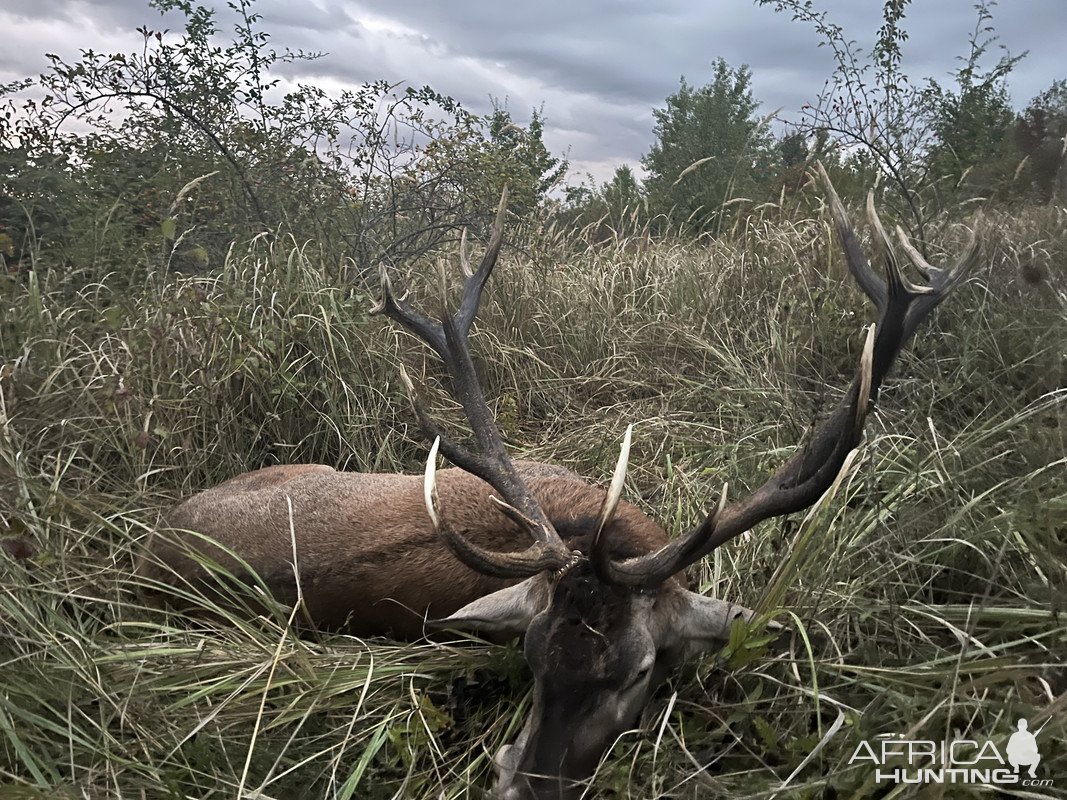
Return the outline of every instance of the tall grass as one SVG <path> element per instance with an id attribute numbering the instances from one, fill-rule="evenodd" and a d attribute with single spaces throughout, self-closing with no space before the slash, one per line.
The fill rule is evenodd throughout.
<path id="1" fill-rule="evenodd" d="M 528 675 L 518 647 L 293 637 L 284 617 L 248 619 L 220 607 L 216 622 L 193 622 L 142 607 L 130 569 L 132 555 L 164 506 L 237 472 L 273 463 L 316 461 L 351 470 L 416 470 L 426 453 L 397 377 L 401 361 L 433 383 L 433 363 L 410 338 L 367 314 L 372 292 L 351 279 L 352 266 L 299 241 L 260 241 L 234 251 L 217 274 L 186 276 L 151 273 L 131 292 L 127 276 L 97 275 L 85 286 L 58 275 L 2 278 L 0 346 L 0 535 L 33 543 L 38 553 L 29 561 L 0 557 L 0 797 L 454 798 L 489 786 L 492 752 L 515 735 L 528 700 Z M 922 739 L 1008 737 L 1020 716 L 1043 725 L 1041 771 L 1057 783 L 1024 796 L 1063 796 L 1067 785 L 1064 710 L 1067 687 L 1067 501 L 1064 376 L 1067 240 L 1063 213 L 1048 208 L 986 219 L 983 268 L 919 335 L 884 392 L 862 453 L 838 490 L 812 517 L 765 524 L 693 569 L 703 592 L 785 607 L 805 633 L 792 650 L 752 661 L 711 656 L 690 661 L 648 708 L 640 730 L 623 736 L 597 772 L 590 797 L 988 797 L 963 786 L 923 790 L 875 786 L 870 766 L 847 763 L 860 739 L 901 732 Z M 869 313 L 847 279 L 826 219 L 785 220 L 771 208 L 719 240 L 693 244 L 620 237 L 590 244 L 549 240 L 503 258 L 473 339 L 488 394 L 515 452 L 571 467 L 598 482 L 609 473 L 624 425 L 636 422 L 628 496 L 676 532 L 693 523 L 725 479 L 738 489 L 759 484 L 848 385 Z M 433 303 L 432 270 L 414 266 L 409 281 L 419 301 Z M 951 229 L 941 245 L 950 258 L 963 236 Z M 440 393 L 434 402 L 445 418 L 459 417 Z"/>

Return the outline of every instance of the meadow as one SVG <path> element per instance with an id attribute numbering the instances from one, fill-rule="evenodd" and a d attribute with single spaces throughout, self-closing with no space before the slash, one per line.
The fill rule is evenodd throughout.
<path id="1" fill-rule="evenodd" d="M 431 386 L 437 413 L 456 424 L 458 411 L 439 389 L 433 359 L 408 335 L 367 313 L 378 291 L 363 268 L 314 243 L 281 235 L 232 246 L 224 260 L 188 274 L 154 256 L 117 270 L 88 263 L 0 275 L 0 537 L 33 545 L 31 559 L 0 556 L 0 798 L 477 798 L 491 783 L 491 756 L 520 726 L 531 684 L 520 647 L 465 641 L 406 644 L 326 634 L 300 638 L 286 627 L 286 610 L 252 619 L 219 607 L 218 619 L 193 621 L 144 606 L 130 565 L 161 512 L 180 498 L 248 469 L 275 463 L 320 462 L 351 471 L 418 471 L 427 452 L 398 374 L 401 363 Z M 659 692 L 636 730 L 618 739 L 586 794 L 592 798 L 814 798 L 993 797 L 986 788 L 877 785 L 870 764 L 849 763 L 858 743 L 885 733 L 932 740 L 989 738 L 1003 746 L 1021 716 L 1041 731 L 1042 773 L 1053 786 L 1002 791 L 1016 797 L 1067 797 L 1067 211 L 1049 206 L 987 212 L 979 222 L 981 265 L 917 336 L 885 388 L 854 467 L 810 517 L 768 522 L 723 548 L 691 573 L 701 591 L 754 606 L 772 604 L 798 633 L 782 652 L 733 651 L 690 660 Z M 696 522 L 726 480 L 736 495 L 762 482 L 848 386 L 872 312 L 847 273 L 826 211 L 765 206 L 714 239 L 691 241 L 546 228 L 522 233 L 503 255 L 471 339 L 486 391 L 515 454 L 563 465 L 606 484 L 625 424 L 636 423 L 627 496 L 676 534 Z M 944 224 L 931 245 L 935 263 L 951 262 L 967 237 L 963 225 Z M 401 271 L 417 298 L 429 305 L 436 286 L 432 264 L 415 261 Z"/>

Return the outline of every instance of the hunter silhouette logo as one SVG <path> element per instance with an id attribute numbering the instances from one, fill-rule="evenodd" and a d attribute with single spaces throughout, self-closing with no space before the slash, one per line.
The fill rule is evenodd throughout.
<path id="1" fill-rule="evenodd" d="M 1025 766 L 1029 767 L 1028 773 L 1031 778 L 1036 778 L 1036 769 L 1041 759 L 1037 745 L 1036 736 L 1040 733 L 1044 726 L 1034 734 L 1028 732 L 1028 723 L 1026 719 L 1018 719 L 1017 730 L 1009 739 L 1006 750 L 1009 763 L 1015 768 L 1015 772 L 1019 773 L 1021 767 Z"/>
<path id="2" fill-rule="evenodd" d="M 1027 719 L 1020 718 L 1006 744 L 997 745 L 993 740 L 957 739 L 942 741 L 910 739 L 893 735 L 880 736 L 874 740 L 860 742 L 849 761 L 849 765 L 867 762 L 875 769 L 876 783 L 919 784 L 962 784 L 995 786 L 1014 785 L 1026 787 L 1047 787 L 1053 784 L 1052 778 L 1037 778 L 1037 768 L 1041 761 L 1038 740 L 1044 725 L 1031 733 Z"/>

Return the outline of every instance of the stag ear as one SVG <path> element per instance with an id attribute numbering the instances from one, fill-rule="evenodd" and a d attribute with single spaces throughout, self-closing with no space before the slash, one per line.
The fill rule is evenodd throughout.
<path id="1" fill-rule="evenodd" d="M 747 608 L 685 590 L 670 598 L 669 609 L 664 608 L 661 616 L 664 631 L 680 645 L 688 645 L 696 651 L 720 646 L 729 640 L 731 627 L 738 618 L 750 620 L 755 612 Z"/>
<path id="2" fill-rule="evenodd" d="M 532 619 L 546 607 L 548 597 L 547 586 L 543 575 L 538 574 L 513 586 L 502 589 L 480 598 L 463 607 L 450 616 L 433 622 L 434 628 L 452 628 L 487 633 L 515 635 L 524 634 Z"/>

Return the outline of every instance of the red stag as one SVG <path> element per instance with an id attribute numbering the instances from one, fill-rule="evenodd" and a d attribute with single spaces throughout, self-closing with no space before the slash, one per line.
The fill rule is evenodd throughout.
<path id="1" fill-rule="evenodd" d="M 851 272 L 881 314 L 869 332 L 856 377 L 848 393 L 802 448 L 749 496 L 727 503 L 725 486 L 716 508 L 698 525 L 674 540 L 654 521 L 621 497 L 630 431 L 609 490 L 587 484 L 566 469 L 510 459 L 485 399 L 468 347 L 468 335 L 502 244 L 504 201 L 500 206 L 488 248 L 477 270 L 467 268 L 460 307 L 431 321 L 397 295 L 383 272 L 382 299 L 376 309 L 411 331 L 437 354 L 473 432 L 476 448 L 449 441 L 416 401 L 419 421 L 433 443 L 424 476 L 342 473 L 321 465 L 278 466 L 247 473 L 185 500 L 170 513 L 165 531 L 153 536 L 138 571 L 155 583 L 185 584 L 204 580 L 201 564 L 186 553 L 196 548 L 235 572 L 242 558 L 279 600 L 293 605 L 299 596 L 308 618 L 322 627 L 342 627 L 355 634 L 418 638 L 428 617 L 440 625 L 502 635 L 521 634 L 535 686 L 531 711 L 517 740 L 496 754 L 498 798 L 575 798 L 616 736 L 634 725 L 658 682 L 685 651 L 711 648 L 725 640 L 735 619 L 752 615 L 747 609 L 688 590 L 684 569 L 763 520 L 809 508 L 830 487 L 850 452 L 861 442 L 865 418 L 892 363 L 920 323 L 962 281 L 977 259 L 974 237 L 956 265 L 947 271 L 930 266 L 901 234 L 903 249 L 928 282 L 917 286 L 904 276 L 869 197 L 868 214 L 885 267 L 884 280 L 870 267 L 837 196 L 820 166 L 834 218 Z M 458 468 L 435 471 L 438 450 Z"/>

